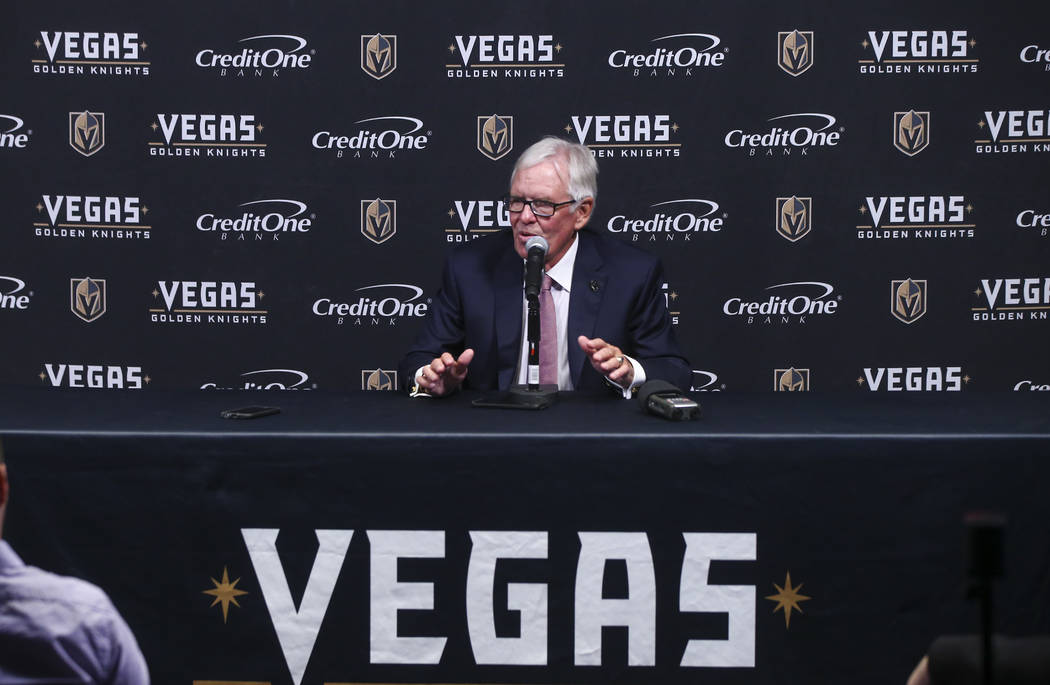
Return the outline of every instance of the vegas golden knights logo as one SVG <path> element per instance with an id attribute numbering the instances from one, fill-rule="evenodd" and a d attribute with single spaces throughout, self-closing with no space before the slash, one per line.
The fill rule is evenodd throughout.
<path id="1" fill-rule="evenodd" d="M 793 196 L 789 198 L 776 198 L 776 230 L 783 237 L 792 242 L 797 241 L 809 233 L 811 229 L 812 215 L 812 199 L 807 197 L 799 197 Z"/>
<path id="2" fill-rule="evenodd" d="M 814 35 L 812 31 L 801 31 L 796 30 L 789 32 L 778 32 L 778 66 L 791 76 L 799 76 L 810 68 L 813 63 L 813 53 Z"/>
<path id="3" fill-rule="evenodd" d="M 477 117 L 477 149 L 487 157 L 493 160 L 498 160 L 510 152 L 513 147 L 513 116 L 494 115 L 487 117 L 481 116 Z"/>
<path id="4" fill-rule="evenodd" d="M 397 378 L 397 373 L 393 370 L 376 369 L 374 370 L 361 370 L 361 389 L 371 391 L 389 391 L 398 389 Z"/>
<path id="5" fill-rule="evenodd" d="M 787 369 L 774 369 L 774 391 L 787 391 L 791 392 L 800 391 L 810 391 L 810 369 L 801 369 L 789 368 Z"/>
<path id="6" fill-rule="evenodd" d="M 106 279 L 95 279 L 87 277 L 82 279 L 70 278 L 71 309 L 74 314 L 86 322 L 91 322 L 102 316 L 106 311 Z"/>
<path id="7" fill-rule="evenodd" d="M 69 143 L 77 151 L 85 156 L 91 156 L 105 145 L 105 114 L 101 112 L 92 113 L 87 111 L 69 113 Z"/>
<path id="8" fill-rule="evenodd" d="M 376 244 L 383 243 L 396 233 L 396 200 L 383 200 L 378 198 L 372 201 L 361 201 L 361 231 L 363 235 Z"/>
<path id="9" fill-rule="evenodd" d="M 397 35 L 383 35 L 378 33 L 373 36 L 361 35 L 361 68 L 369 75 L 378 80 L 386 77 L 397 68 Z"/>
<path id="10" fill-rule="evenodd" d="M 891 311 L 894 317 L 906 324 L 912 323 L 920 318 L 927 312 L 927 280 L 913 280 L 909 278 L 904 280 L 892 280 L 891 285 Z"/>
<path id="11" fill-rule="evenodd" d="M 908 156 L 913 156 L 928 147 L 930 132 L 930 112 L 907 111 L 909 112 L 894 112 L 894 146 Z"/>

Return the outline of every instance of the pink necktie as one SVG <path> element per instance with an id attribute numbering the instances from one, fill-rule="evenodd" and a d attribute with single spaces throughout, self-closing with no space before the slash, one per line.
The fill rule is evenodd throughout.
<path id="1" fill-rule="evenodd" d="M 541 337 L 539 347 L 539 357 L 540 385 L 558 385 L 558 335 L 555 309 L 550 290 L 553 282 L 549 276 L 545 274 L 539 295 L 539 305 Z"/>

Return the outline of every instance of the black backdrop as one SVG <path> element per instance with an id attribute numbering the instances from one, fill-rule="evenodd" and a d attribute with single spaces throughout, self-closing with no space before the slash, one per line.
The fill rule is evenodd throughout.
<path id="1" fill-rule="evenodd" d="M 1050 308 L 1046 266 L 1048 72 L 1045 4 L 841 3 L 534 3 L 480 7 L 469 3 L 188 3 L 177 7 L 61 2 L 10 5 L 0 29 L 5 96 L 1 108 L 4 225 L 0 237 L 0 320 L 5 328 L 0 383 L 19 385 L 182 388 L 258 386 L 339 389 L 395 387 L 394 368 L 436 286 L 445 249 L 499 226 L 493 201 L 505 192 L 512 161 L 530 142 L 551 132 L 582 140 L 601 155 L 599 197 L 592 227 L 644 245 L 665 261 L 668 299 L 699 390 L 774 390 L 788 369 L 801 370 L 792 386 L 849 393 L 903 389 L 1025 390 L 1050 384 L 1045 342 Z M 293 218 L 297 232 L 200 230 L 247 214 Z M 728 315 L 772 297 L 825 310 L 804 316 Z M 360 131 L 411 133 L 414 149 L 359 151 Z M 77 113 L 104 127 L 104 144 L 87 156 L 70 142 Z M 738 146 L 744 137 L 786 130 L 803 143 L 809 128 L 831 144 Z M 353 305 L 367 298 L 387 312 L 410 301 L 413 314 L 325 316 L 329 303 Z M 208 66 L 247 52 L 298 64 L 278 69 Z M 611 230 L 664 217 L 700 230 L 641 232 Z M 237 116 L 235 134 L 201 144 L 210 117 Z M 490 117 L 505 144 L 485 156 L 478 143 Z M 700 66 L 622 67 L 630 59 L 657 61 L 669 54 Z M 121 212 L 92 217 L 87 197 L 114 198 Z M 83 283 L 97 304 L 77 316 L 74 288 Z M 237 294 L 207 307 L 201 294 L 214 286 Z M 378 198 L 380 232 L 368 237 L 368 206 Z M 910 297 L 894 316 L 895 294 L 902 281 Z M 345 135 L 346 150 L 314 147 Z M 154 322 L 182 314 L 200 323 Z M 793 225 L 778 221 L 786 203 Z"/>
<path id="2" fill-rule="evenodd" d="M 9 3 L 0 22 L 0 163 L 4 212 L 0 240 L 0 385 L 49 387 L 382 389 L 400 385 L 392 371 L 437 283 L 445 250 L 499 227 L 494 211 L 518 152 L 551 132 L 582 140 L 600 154 L 599 198 L 592 228 L 642 245 L 665 260 L 668 301 L 699 390 L 768 391 L 784 387 L 858 394 L 899 390 L 1024 391 L 1049 388 L 1047 269 L 1048 11 L 1045 4 L 929 3 L 551 3 L 482 6 L 466 3 L 61 3 Z M 786 466 L 775 442 L 756 437 L 756 452 L 702 439 L 682 460 L 640 464 L 632 454 L 596 480 L 586 465 L 511 459 L 524 491 L 507 485 L 506 439 L 469 457 L 451 449 L 446 463 L 419 452 L 412 437 L 390 443 L 391 463 L 363 462 L 352 439 L 329 446 L 248 440 L 233 449 L 219 437 L 156 448 L 129 443 L 7 443 L 19 484 L 8 535 L 33 564 L 94 579 L 110 591 L 139 634 L 158 683 L 227 676 L 289 682 L 240 529 L 280 527 L 294 597 L 303 592 L 317 527 L 355 528 L 348 570 L 306 679 L 617 681 L 635 678 L 617 642 L 615 663 L 593 672 L 570 668 L 568 605 L 578 530 L 646 531 L 652 536 L 661 588 L 677 588 L 682 531 L 758 532 L 762 567 L 711 580 L 761 585 L 758 669 L 700 676 L 737 682 L 843 681 L 866 660 L 879 665 L 852 679 L 879 683 L 907 671 L 930 636 L 971 625 L 972 609 L 958 600 L 956 522 L 967 507 L 1011 507 L 1021 534 L 1013 539 L 1008 631 L 1045 630 L 1045 552 L 1045 508 L 1035 489 L 1046 449 L 1016 450 L 998 464 L 996 443 L 946 440 L 931 451 L 921 435 L 890 455 L 868 440 L 810 451 L 801 443 Z M 366 529 L 445 529 L 450 549 L 438 601 L 456 610 L 468 530 L 551 530 L 556 625 L 551 670 L 540 674 L 470 669 L 458 612 L 447 667 L 407 671 L 367 666 L 364 591 Z M 225 564 L 253 594 L 228 630 L 203 592 Z M 415 147 L 394 153 L 316 148 L 312 142 L 366 131 L 411 133 Z M 814 600 L 804 605 L 819 635 L 796 613 L 790 633 L 766 597 L 789 569 Z M 301 66 L 259 70 L 197 66 L 248 50 L 295 59 Z M 200 230 L 248 215 L 293 218 L 300 232 Z M 726 313 L 777 297 L 826 312 L 753 319 Z M 833 145 L 738 145 L 744 137 L 809 127 Z M 365 300 L 413 310 L 391 316 L 319 316 L 330 305 L 356 305 Z M 698 231 L 621 232 L 625 223 L 698 216 Z M 703 65 L 631 69 L 619 66 L 631 55 L 663 57 L 668 49 Z M 201 146 L 198 131 L 214 115 L 253 127 Z M 427 426 L 421 406 L 377 404 L 387 422 Z M 64 392 L 55 398 L 60 422 L 95 404 Z M 661 651 L 655 681 L 696 679 Z M 507 134 L 505 149 L 478 150 L 486 121 Z M 368 42 L 378 34 L 388 70 L 370 76 Z M 93 218 L 86 198 L 112 198 L 121 211 Z M 861 436 L 881 417 L 884 407 L 846 423 Z M 489 35 L 538 48 L 501 54 Z M 228 301 L 203 306 L 201 291 L 232 290 Z M 757 424 L 801 420 L 778 406 Z M 552 506 L 536 506 L 554 482 L 565 496 Z M 777 233 L 785 203 L 797 233 Z M 201 317 L 200 323 L 154 322 L 153 317 Z M 661 597 L 659 631 L 675 608 Z M 912 296 L 894 316 L 898 285 Z M 477 517 L 465 504 L 485 492 Z"/>

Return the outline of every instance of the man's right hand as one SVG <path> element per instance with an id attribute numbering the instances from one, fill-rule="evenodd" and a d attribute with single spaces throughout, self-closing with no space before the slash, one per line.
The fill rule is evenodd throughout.
<path id="1" fill-rule="evenodd" d="M 441 396 L 451 393 L 460 387 L 468 372 L 468 367 L 474 356 L 473 348 L 468 348 L 461 353 L 458 358 L 454 358 L 450 353 L 446 352 L 422 368 L 422 373 L 417 375 L 417 382 L 421 390 L 435 396 Z"/>

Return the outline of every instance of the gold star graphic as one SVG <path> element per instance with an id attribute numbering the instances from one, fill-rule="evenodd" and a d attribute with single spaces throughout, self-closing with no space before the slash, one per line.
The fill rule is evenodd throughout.
<path id="1" fill-rule="evenodd" d="M 149 209 L 147 206 L 143 205 L 141 210 L 143 214 L 148 214 L 149 210 Z"/>
<path id="2" fill-rule="evenodd" d="M 455 211 L 454 209 L 450 209 L 448 212 L 448 214 L 450 218 L 454 218 L 455 216 Z"/>
<path id="3" fill-rule="evenodd" d="M 789 628 L 791 612 L 796 609 L 801 613 L 803 613 L 799 603 L 811 599 L 810 597 L 799 594 L 798 593 L 802 586 L 802 582 L 793 588 L 791 584 L 790 573 L 787 572 L 784 588 L 774 583 L 774 587 L 778 590 L 777 594 L 764 597 L 768 600 L 777 602 L 777 606 L 774 608 L 773 613 L 779 610 L 783 610 L 785 617 L 785 627 Z"/>
<path id="4" fill-rule="evenodd" d="M 864 381 L 863 377 L 859 377 L 858 376 L 857 381 L 858 386 L 863 385 Z"/>
<path id="5" fill-rule="evenodd" d="M 260 133 L 264 130 L 264 126 L 260 123 L 256 126 L 258 132 Z"/>
<path id="6" fill-rule="evenodd" d="M 979 128 L 983 129 L 985 126 L 985 122 L 982 120 L 977 123 L 977 124 Z"/>
<path id="7" fill-rule="evenodd" d="M 870 45 L 866 38 L 861 42 L 862 47 L 866 50 L 869 46 Z"/>
<path id="8" fill-rule="evenodd" d="M 866 214 L 866 207 L 862 206 L 859 208 L 859 212 L 863 215 L 864 214 Z"/>
<path id="9" fill-rule="evenodd" d="M 40 48 L 42 44 L 40 40 L 38 39 L 33 42 L 34 46 L 38 49 Z"/>
<path id="10" fill-rule="evenodd" d="M 36 206 L 38 213 L 42 211 L 43 207 L 43 205 L 42 204 L 38 202 L 38 203 Z"/>
<path id="11" fill-rule="evenodd" d="M 202 591 L 202 593 L 212 595 L 215 599 L 210 606 L 214 606 L 221 602 L 224 624 L 227 620 L 229 604 L 232 603 L 239 608 L 240 606 L 236 599 L 237 596 L 248 594 L 246 591 L 236 589 L 236 585 L 240 581 L 240 577 L 231 583 L 228 578 L 227 568 L 224 566 L 221 582 L 217 581 L 212 577 L 211 581 L 216 587 L 208 590 Z"/>
<path id="12" fill-rule="evenodd" d="M 677 292 L 673 291 L 672 291 L 669 296 L 672 301 L 676 300 L 678 296 Z"/>
<path id="13" fill-rule="evenodd" d="M 963 380 L 964 384 L 968 384 L 972 379 L 967 373 L 966 377 L 965 375 L 962 380 Z"/>
<path id="14" fill-rule="evenodd" d="M 571 124 L 567 124 L 564 130 L 565 130 L 567 134 L 571 133 L 572 129 L 572 128 Z"/>
<path id="15" fill-rule="evenodd" d="M 44 381 L 46 377 L 46 373 L 42 371 L 39 375 L 41 381 Z"/>
<path id="16" fill-rule="evenodd" d="M 966 209 L 967 213 L 972 213 L 973 209 L 973 208 L 972 204 L 966 204 L 968 205 L 964 208 Z"/>
<path id="17" fill-rule="evenodd" d="M 556 52 L 560 53 L 560 52 L 563 48 L 563 47 L 560 43 L 556 45 L 555 44 L 555 48 Z"/>
<path id="18" fill-rule="evenodd" d="M 159 295 L 159 291 L 156 289 L 155 288 L 152 292 L 153 297 L 155 298 Z"/>
<path id="19" fill-rule="evenodd" d="M 155 122 L 151 122 L 150 126 L 151 128 L 154 132 L 157 130 L 158 126 L 159 125 Z"/>
<path id="20" fill-rule="evenodd" d="M 680 127 L 676 124 L 678 123 L 674 123 L 671 128 L 676 134 Z"/>
<path id="21" fill-rule="evenodd" d="M 451 53 L 455 53 L 455 46 L 451 44 L 448 47 L 449 52 Z"/>
<path id="22" fill-rule="evenodd" d="M 148 375 L 144 377 L 144 381 L 147 385 L 152 382 L 150 381 L 152 380 L 150 376 L 149 377 Z"/>
<path id="23" fill-rule="evenodd" d="M 139 44 L 142 51 L 144 51 L 147 49 L 148 45 L 145 41 L 143 41 Z"/>
<path id="24" fill-rule="evenodd" d="M 976 46 L 977 42 L 975 39 L 971 38 L 971 39 L 969 42 L 969 46 L 972 48 Z"/>
<path id="25" fill-rule="evenodd" d="M 265 297 L 265 293 L 264 292 L 260 290 L 261 291 L 257 291 L 257 295 L 260 300 L 264 298 Z"/>
<path id="26" fill-rule="evenodd" d="M 982 293 L 982 292 L 981 288 L 978 288 L 974 291 L 975 295 L 975 296 L 980 297 Z"/>

